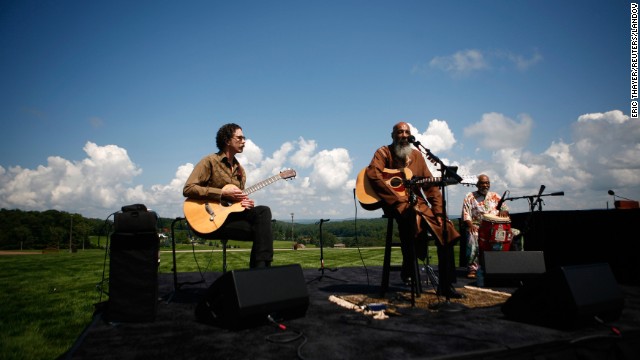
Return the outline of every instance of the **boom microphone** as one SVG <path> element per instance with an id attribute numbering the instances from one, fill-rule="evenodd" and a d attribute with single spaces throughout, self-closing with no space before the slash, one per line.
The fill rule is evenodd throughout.
<path id="1" fill-rule="evenodd" d="M 561 192 L 555 192 L 548 195 L 552 196 L 564 196 L 564 191 L 559 191 Z"/>
<path id="2" fill-rule="evenodd" d="M 407 140 L 408 140 L 408 142 L 417 146 L 418 145 L 420 145 L 420 142 L 416 140 L 415 136 L 411 135 L 412 136 L 409 136 Z"/>

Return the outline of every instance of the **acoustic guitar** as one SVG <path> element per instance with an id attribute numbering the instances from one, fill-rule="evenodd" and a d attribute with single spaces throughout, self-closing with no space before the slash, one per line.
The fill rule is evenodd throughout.
<path id="1" fill-rule="evenodd" d="M 367 210 L 376 210 L 382 207 L 384 204 L 381 198 L 372 187 L 369 179 L 366 175 L 366 167 L 359 172 L 356 181 L 356 197 L 363 208 Z M 384 182 L 396 192 L 399 196 L 404 197 L 408 196 L 405 185 L 405 181 L 413 179 L 413 174 L 411 170 L 407 168 L 401 169 L 392 169 L 384 168 L 382 173 Z M 444 178 L 438 177 L 431 177 L 411 180 L 413 184 L 438 184 L 442 182 Z M 459 183 L 449 177 L 444 179 L 446 185 L 451 185 Z M 462 183 L 466 185 L 475 177 L 473 176 L 465 176 Z"/>
<path id="2" fill-rule="evenodd" d="M 245 209 L 240 202 L 233 203 L 219 202 L 211 200 L 195 199 L 187 198 L 183 205 L 183 210 L 186 219 L 192 229 L 201 234 L 209 234 L 219 229 L 224 223 L 229 215 L 234 212 L 240 212 Z M 243 193 L 247 195 L 275 182 L 282 179 L 290 179 L 296 177 L 296 173 L 293 169 L 288 169 L 243 190 Z M 226 185 L 223 189 L 235 186 L 233 185 Z"/>

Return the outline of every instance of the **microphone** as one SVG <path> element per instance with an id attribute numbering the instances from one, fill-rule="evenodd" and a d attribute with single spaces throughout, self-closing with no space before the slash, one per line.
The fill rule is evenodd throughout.
<path id="1" fill-rule="evenodd" d="M 635 201 L 634 200 L 624 197 L 620 196 L 615 194 L 613 190 L 608 190 L 608 194 L 614 196 L 614 200 L 615 200 L 615 196 L 616 197 L 627 200 L 631 201 Z"/>
<path id="2" fill-rule="evenodd" d="M 548 195 L 550 196 L 564 196 L 564 191 L 559 191 L 561 192 L 555 192 Z"/>
<path id="3" fill-rule="evenodd" d="M 319 221 L 324 222 L 328 222 L 331 220 L 329 219 L 322 219 Z"/>
<path id="4" fill-rule="evenodd" d="M 500 211 L 501 207 L 505 200 L 506 195 L 508 191 L 509 190 L 505 190 L 505 191 L 502 196 L 497 205 L 497 210 Z"/>
<path id="5" fill-rule="evenodd" d="M 420 145 L 420 142 L 416 140 L 415 136 L 411 135 L 412 136 L 409 136 L 407 140 L 408 140 L 408 142 L 417 146 Z"/>

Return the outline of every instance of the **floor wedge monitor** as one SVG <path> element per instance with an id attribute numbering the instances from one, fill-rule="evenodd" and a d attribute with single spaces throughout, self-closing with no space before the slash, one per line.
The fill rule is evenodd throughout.
<path id="1" fill-rule="evenodd" d="M 624 304 L 624 296 L 608 264 L 604 263 L 582 265 L 564 266 L 547 273 L 539 281 L 529 282 L 517 290 L 513 294 L 502 306 L 502 311 L 508 319 L 558 328 L 575 328 L 581 326 L 617 320 L 621 315 Z"/>
<path id="2" fill-rule="evenodd" d="M 546 272 L 544 256 L 543 251 L 483 251 L 485 285 L 489 286 L 516 283 L 525 280 L 538 278 Z"/>
<path id="3" fill-rule="evenodd" d="M 252 269 L 236 270 L 225 273 L 208 288 L 204 297 L 198 304 L 196 308 L 196 317 L 198 321 L 230 328 L 243 328 L 266 323 L 269 316 L 277 321 L 305 316 L 309 303 L 309 296 L 301 266 L 295 263 L 291 265 Z"/>

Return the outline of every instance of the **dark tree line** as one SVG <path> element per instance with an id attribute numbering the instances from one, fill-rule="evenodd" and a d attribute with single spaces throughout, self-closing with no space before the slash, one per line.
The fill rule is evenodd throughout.
<path id="1" fill-rule="evenodd" d="M 103 240 L 99 245 L 104 246 L 108 237 L 113 230 L 113 219 L 90 219 L 79 215 L 56 210 L 38 211 L 28 211 L 0 209 L 0 250 L 31 249 L 41 250 L 50 249 L 67 249 L 90 248 L 89 236 L 97 236 Z M 387 218 L 330 221 L 322 224 L 322 239 L 324 247 L 332 247 L 336 244 L 343 244 L 347 247 L 383 246 L 386 237 L 387 225 Z M 320 246 L 320 226 L 316 223 L 291 223 L 284 221 L 273 221 L 272 228 L 274 239 L 316 246 Z M 175 219 L 161 218 L 158 221 L 158 232 L 170 237 L 173 223 L 176 243 L 187 243 L 191 241 L 190 233 L 184 221 L 174 223 Z M 394 239 L 398 241 L 397 227 L 394 225 Z M 452 220 L 457 223 L 457 219 Z"/>
<path id="2" fill-rule="evenodd" d="M 34 249 L 38 250 L 53 249 L 67 249 L 90 248 L 89 236 L 96 235 L 107 235 L 109 224 L 103 220 L 86 218 L 81 215 L 54 210 L 41 211 L 28 211 L 0 209 L 0 249 L 7 250 L 21 249 L 26 250 Z"/>

